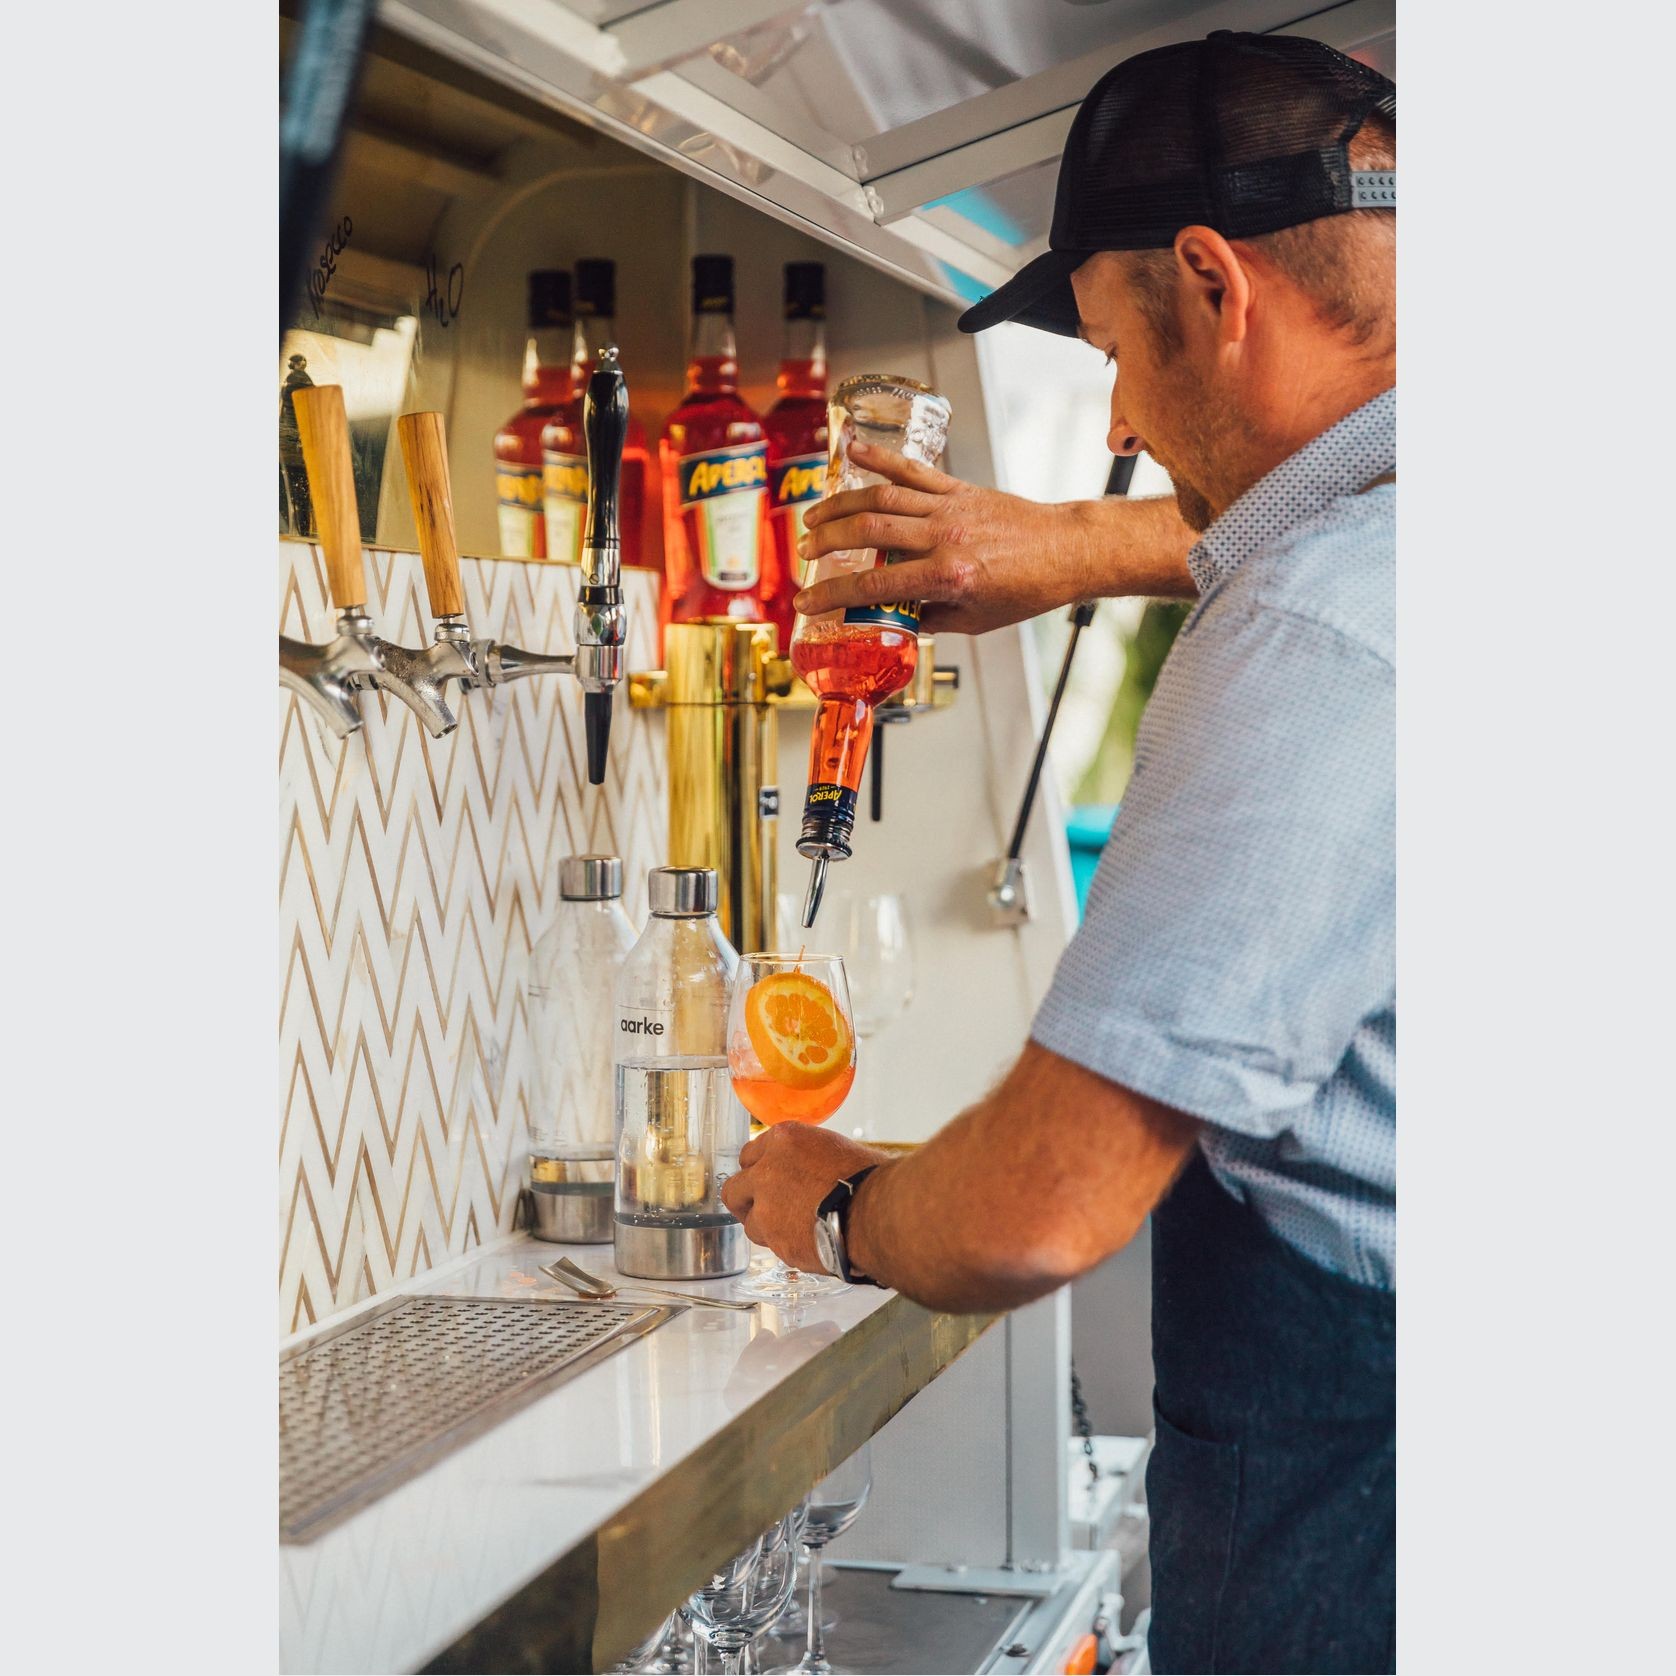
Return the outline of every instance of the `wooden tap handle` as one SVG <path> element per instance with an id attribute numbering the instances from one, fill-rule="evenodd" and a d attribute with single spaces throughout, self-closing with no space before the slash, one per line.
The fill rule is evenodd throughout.
<path id="1" fill-rule="evenodd" d="M 443 417 L 439 412 L 418 412 L 400 415 L 397 425 L 432 614 L 436 617 L 463 615 L 465 604 L 459 569 Z"/>
<path id="2" fill-rule="evenodd" d="M 342 389 L 334 384 L 295 389 L 293 401 L 316 520 L 318 538 L 325 557 L 328 581 L 333 603 L 340 611 L 365 606 L 366 589 L 351 448 Z"/>

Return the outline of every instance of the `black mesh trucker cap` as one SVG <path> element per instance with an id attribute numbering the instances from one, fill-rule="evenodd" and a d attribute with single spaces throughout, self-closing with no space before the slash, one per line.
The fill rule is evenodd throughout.
<path id="1" fill-rule="evenodd" d="M 1167 248 L 1183 226 L 1203 223 L 1230 239 L 1252 237 L 1359 207 L 1395 207 L 1395 173 L 1351 170 L 1347 146 L 1372 111 L 1395 117 L 1396 85 L 1386 77 L 1322 43 L 1302 37 L 1216 31 L 1205 38 L 1158 48 L 1124 60 L 1098 81 L 1077 111 L 1061 160 L 1048 250 L 959 318 L 958 326 L 969 334 L 1008 320 L 1075 337 L 1079 322 L 1069 275 L 1098 251 Z"/>

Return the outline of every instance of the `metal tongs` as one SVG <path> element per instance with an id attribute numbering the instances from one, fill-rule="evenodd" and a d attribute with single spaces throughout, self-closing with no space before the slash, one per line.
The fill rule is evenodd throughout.
<path id="1" fill-rule="evenodd" d="M 601 1301 L 619 1297 L 619 1289 L 610 1283 L 589 1274 L 568 1257 L 562 1257 L 540 1266 L 541 1271 L 589 1301 Z M 751 1313 L 756 1307 L 755 1301 L 734 1301 L 638 1283 L 631 1285 L 631 1292 L 642 1292 L 695 1305 Z"/>

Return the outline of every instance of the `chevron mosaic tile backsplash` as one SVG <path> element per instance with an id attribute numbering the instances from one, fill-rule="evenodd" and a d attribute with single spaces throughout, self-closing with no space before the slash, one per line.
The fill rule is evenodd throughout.
<path id="1" fill-rule="evenodd" d="M 528 1024 L 523 990 L 528 954 L 556 907 L 558 860 L 566 854 L 608 850 L 625 858 L 625 908 L 636 925 L 644 921 L 646 872 L 664 859 L 667 783 L 662 723 L 617 701 L 607 786 L 585 785 L 581 692 L 570 678 L 545 677 L 454 699 L 458 729 L 434 741 L 400 702 L 365 694 L 363 729 L 345 741 L 327 740 L 293 694 L 279 691 L 280 1333 L 323 1319 L 511 1227 L 527 1142 Z M 461 568 L 473 631 L 534 649 L 568 649 L 579 571 L 567 566 L 464 560 Z M 368 552 L 369 609 L 382 635 L 413 647 L 431 634 L 417 555 Z M 308 641 L 329 639 L 334 621 L 318 549 L 300 542 L 280 542 L 280 632 Z M 656 578 L 649 572 L 624 571 L 630 615 L 629 667 L 655 666 Z"/>

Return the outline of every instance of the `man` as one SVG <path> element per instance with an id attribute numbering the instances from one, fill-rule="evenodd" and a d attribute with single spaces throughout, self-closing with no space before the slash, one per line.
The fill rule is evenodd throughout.
<path id="1" fill-rule="evenodd" d="M 1143 720 L 1132 778 L 1087 904 L 1023 1054 L 995 1091 L 910 1156 L 890 1162 L 833 1132 L 788 1123 L 749 1143 L 723 1196 L 750 1233 L 794 1265 L 864 1277 L 945 1311 L 1010 1308 L 1064 1285 L 1122 1246 L 1154 1210 L 1153 1667 L 1160 1671 L 1394 1669 L 1395 978 L 1394 973 L 1394 88 L 1386 79 L 1313 41 L 1221 33 L 1126 60 L 1093 88 L 1062 158 L 1050 250 L 960 320 L 967 331 L 1008 319 L 1084 338 L 1116 365 L 1110 448 L 1152 453 L 1176 484 L 1172 502 L 1039 507 L 885 455 L 866 459 L 891 485 L 837 496 L 810 515 L 809 551 L 896 548 L 903 562 L 808 589 L 800 610 L 924 597 L 927 627 L 979 632 L 1095 592 L 1197 596 Z"/>

